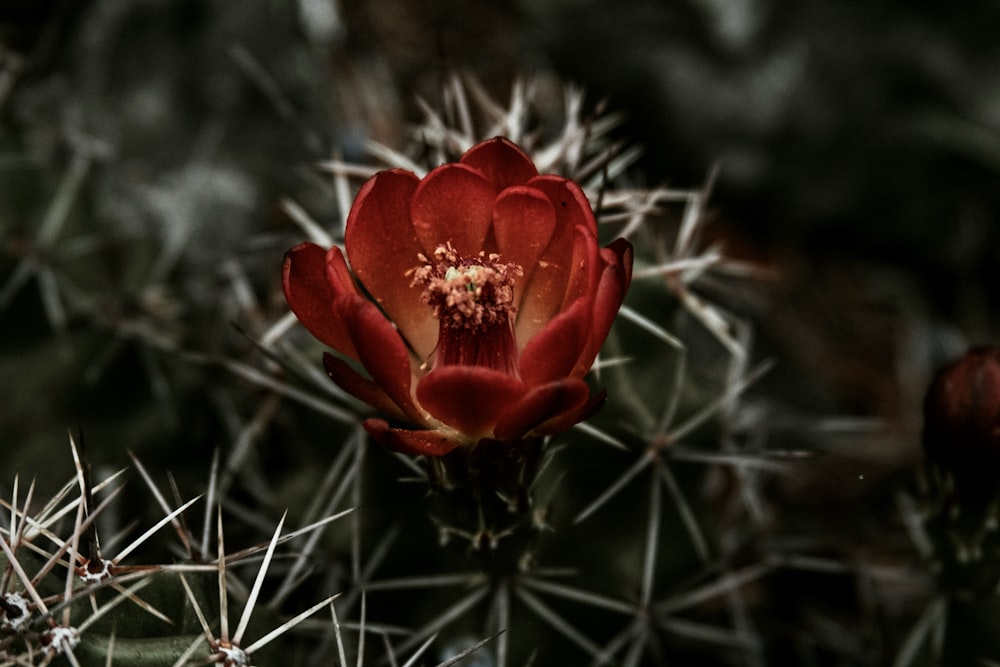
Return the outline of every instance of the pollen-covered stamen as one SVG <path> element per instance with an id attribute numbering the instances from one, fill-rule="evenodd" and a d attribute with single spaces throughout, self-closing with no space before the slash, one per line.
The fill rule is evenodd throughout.
<path id="1" fill-rule="evenodd" d="M 418 257 L 422 265 L 412 270 L 412 285 L 425 287 L 420 299 L 431 306 L 440 323 L 438 343 L 434 355 L 434 366 L 453 364 L 485 366 L 517 375 L 517 347 L 513 331 L 514 312 L 513 293 L 515 278 L 523 273 L 521 267 L 512 263 L 502 263 L 499 254 L 481 252 L 475 257 L 461 257 L 449 243 L 436 247 L 433 262 L 421 253 Z"/>

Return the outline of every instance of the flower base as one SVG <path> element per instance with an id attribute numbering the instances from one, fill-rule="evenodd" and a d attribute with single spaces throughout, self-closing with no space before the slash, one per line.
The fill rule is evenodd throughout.
<path id="1" fill-rule="evenodd" d="M 423 459 L 430 488 L 430 514 L 439 528 L 442 545 L 458 546 L 485 571 L 497 576 L 505 576 L 524 570 L 529 564 L 540 530 L 544 527 L 543 512 L 533 501 L 532 492 L 545 444 L 545 438 L 529 438 L 510 443 L 484 438 L 471 447 L 459 447 L 445 456 Z"/>

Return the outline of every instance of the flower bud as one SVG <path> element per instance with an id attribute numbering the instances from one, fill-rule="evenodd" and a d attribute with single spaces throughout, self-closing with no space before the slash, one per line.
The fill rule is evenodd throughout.
<path id="1" fill-rule="evenodd" d="M 957 503 L 959 511 L 983 508 L 1000 496 L 1000 348 L 976 347 L 942 370 L 935 376 L 925 397 L 923 444 L 927 460 L 943 478 L 951 480 L 952 500 Z"/>

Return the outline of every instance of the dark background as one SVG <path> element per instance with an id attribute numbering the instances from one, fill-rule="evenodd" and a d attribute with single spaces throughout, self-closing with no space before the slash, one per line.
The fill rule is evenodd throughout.
<path id="1" fill-rule="evenodd" d="M 795 415 L 800 440 L 826 415 L 878 420 L 881 435 L 779 484 L 773 497 L 789 506 L 789 524 L 845 528 L 850 539 L 877 540 L 896 485 L 909 485 L 919 464 L 920 401 L 932 371 L 971 343 L 997 343 L 1000 300 L 1000 77 L 1000 4 L 974 1 L 958 7 L 926 2 L 547 0 L 514 2 L 373 0 L 369 2 L 173 0 L 3 0 L 0 11 L 0 483 L 22 470 L 53 488 L 71 475 L 65 432 L 82 431 L 95 464 L 117 469 L 133 449 L 152 467 L 181 468 L 234 438 L 234 417 L 266 402 L 260 389 L 231 390 L 234 381 L 218 361 L 253 354 L 251 339 L 286 311 L 280 291 L 280 255 L 302 237 L 278 203 L 290 196 L 321 222 L 337 218 L 335 198 L 313 164 L 336 155 L 366 163 L 365 140 L 401 147 L 424 99 L 433 105 L 450 73 L 471 72 L 500 101 L 519 74 L 585 87 L 589 103 L 623 112 L 620 137 L 645 149 L 632 177 L 640 184 L 697 187 L 718 167 L 710 214 L 714 231 L 733 254 L 771 268 L 778 279 L 756 288 L 762 300 L 730 305 L 756 319 L 758 352 L 779 362 L 762 389 Z M 308 453 L 287 445 L 294 433 L 323 433 L 322 419 L 297 423 L 279 411 L 261 449 L 265 467 L 309 466 Z M 846 488 L 835 472 L 845 470 L 859 483 Z"/>

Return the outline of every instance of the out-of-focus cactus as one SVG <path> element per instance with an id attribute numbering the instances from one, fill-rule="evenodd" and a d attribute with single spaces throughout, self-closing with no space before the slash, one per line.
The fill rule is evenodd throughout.
<path id="1" fill-rule="evenodd" d="M 954 514 L 975 514 L 977 519 L 986 520 L 985 513 L 1000 500 L 1000 348 L 976 347 L 938 372 L 926 394 L 924 409 L 923 445 L 936 482 L 941 486 Z"/>
<path id="2" fill-rule="evenodd" d="M 937 552 L 947 573 L 946 578 L 957 577 L 948 587 L 990 594 L 1000 580 L 1000 544 L 997 540 L 998 509 L 1000 505 L 1000 349 L 978 346 L 938 372 L 925 396 L 923 440 L 934 503 L 931 525 L 937 539 Z"/>
<path id="3" fill-rule="evenodd" d="M 1000 580 L 1000 535 L 998 529 L 1000 506 L 1000 348 L 982 346 L 973 348 L 936 373 L 925 396 L 923 438 L 929 481 L 927 530 L 934 546 L 933 556 L 937 579 L 947 602 L 946 636 L 943 659 L 949 664 L 970 664 L 1000 658 L 1000 643 L 996 639 L 996 622 L 1000 601 L 996 591 Z"/>

